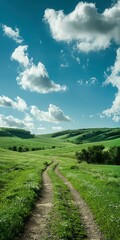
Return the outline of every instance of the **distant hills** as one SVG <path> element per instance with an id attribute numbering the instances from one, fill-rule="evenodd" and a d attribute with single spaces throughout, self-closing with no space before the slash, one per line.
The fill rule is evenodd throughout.
<path id="1" fill-rule="evenodd" d="M 31 138 L 35 137 L 34 136 L 34 135 L 30 133 L 32 132 L 23 129 L 9 128 L 0 128 L 0 137 L 17 137 L 26 139 Z"/>
<path id="2" fill-rule="evenodd" d="M 64 141 L 71 142 L 77 144 L 79 144 L 91 142 L 96 142 L 101 141 L 110 140 L 118 138 L 120 138 L 120 128 L 90 128 L 88 129 L 83 129 L 71 130 L 67 130 L 59 132 L 58 132 L 51 134 L 52 139 L 53 138 L 60 139 Z"/>
<path id="3" fill-rule="evenodd" d="M 86 143 L 103 141 L 116 139 L 119 138 L 120 138 L 120 128 L 94 128 L 82 129 L 72 130 L 68 130 L 57 132 L 51 134 L 37 135 L 36 136 L 29 131 L 23 129 L 7 128 L 0 128 L 0 137 L 16 137 L 24 139 L 27 139 L 37 137 L 37 138 L 42 136 L 43 137 L 47 137 L 45 138 L 49 140 L 48 141 L 52 140 L 53 143 L 54 139 L 59 140 L 60 140 L 63 142 L 70 142 L 75 144 L 79 144 Z"/>

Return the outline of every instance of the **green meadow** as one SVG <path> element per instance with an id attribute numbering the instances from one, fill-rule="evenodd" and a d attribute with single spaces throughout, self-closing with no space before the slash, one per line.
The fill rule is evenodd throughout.
<path id="1" fill-rule="evenodd" d="M 68 179 L 84 199 L 94 214 L 96 221 L 104 235 L 106 240 L 120 240 L 120 166 L 110 165 L 106 165 L 88 164 L 83 161 L 80 165 L 75 158 L 75 153 L 83 148 L 87 148 L 94 144 L 103 144 L 107 150 L 108 149 L 113 146 L 120 146 L 120 138 L 114 138 L 115 134 L 117 136 L 116 130 L 111 129 L 114 133 L 110 140 L 106 139 L 101 141 L 91 142 L 89 137 L 83 143 L 77 144 L 73 143 L 69 138 L 64 138 L 68 133 L 57 133 L 57 136 L 53 136 L 53 134 L 37 136 L 27 139 L 16 136 L 0 136 L 0 193 L 1 197 L 0 216 L 0 227 L 1 231 L 0 236 L 0 240 L 14 240 L 24 228 L 24 225 L 31 213 L 35 203 L 41 191 L 42 185 L 42 172 L 47 167 L 45 166 L 53 161 L 59 163 L 60 172 Z M 57 177 L 52 168 L 49 173 L 53 185 L 54 193 L 54 208 L 51 213 L 52 219 L 50 223 L 50 228 L 51 234 L 55 240 L 61 239 L 82 239 L 85 233 L 78 220 L 77 209 L 72 204 L 72 197 L 63 182 Z M 28 152 L 9 151 L 9 146 L 26 147 L 30 148 Z M 76 232 L 75 238 L 72 238 L 73 234 L 70 230 L 75 219 L 76 215 L 76 223 L 74 227 L 74 233 Z M 73 213 L 73 220 L 67 214 L 69 207 Z M 32 151 L 32 148 L 36 148 L 41 146 L 41 150 L 36 151 Z M 68 217 L 71 220 L 68 222 L 66 218 L 62 218 L 62 213 Z M 55 225 L 55 216 L 57 216 L 58 220 Z M 70 233 L 71 238 L 67 238 Z"/>
<path id="2" fill-rule="evenodd" d="M 30 214 L 36 200 L 39 194 L 42 187 L 42 172 L 46 166 L 44 157 L 39 154 L 34 155 L 31 151 L 31 154 L 14 152 L 2 149 L 0 149 L 0 193 L 1 197 L 0 216 L 0 226 L 1 232 L 0 239 L 3 240 L 14 239 L 14 236 L 18 235 L 18 234 L 23 228 L 25 222 Z M 50 163 L 49 159 L 47 163 Z"/>

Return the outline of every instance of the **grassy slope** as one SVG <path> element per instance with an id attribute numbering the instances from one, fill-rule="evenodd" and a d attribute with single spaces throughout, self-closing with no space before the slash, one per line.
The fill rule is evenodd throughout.
<path id="1" fill-rule="evenodd" d="M 20 154 L 16 152 L 11 152 L 7 150 L 0 149 L 0 164 L 1 168 L 0 179 L 0 193 L 1 197 L 0 218 L 0 227 L 1 231 L 0 240 L 13 240 L 15 235 L 19 233 L 19 231 L 24 227 L 24 222 L 30 213 L 31 210 L 38 193 L 42 185 L 41 184 L 42 179 L 41 177 L 42 171 L 45 167 L 44 163 L 47 159 L 39 154 L 34 155 L 32 152 L 31 154 L 25 153 Z"/>
<path id="2" fill-rule="evenodd" d="M 54 139 L 50 139 L 44 136 L 39 136 L 41 137 L 37 137 L 28 139 L 24 139 L 16 137 L 0 137 L 0 147 L 2 148 L 9 149 L 9 147 L 17 146 L 18 147 L 28 147 L 30 151 L 33 148 L 37 148 L 41 147 L 42 148 L 44 147 L 45 149 L 52 148 L 52 146 L 62 147 L 65 144 L 63 143 L 62 142 L 58 140 L 59 141 L 54 141 Z"/>
<path id="3" fill-rule="evenodd" d="M 34 201 L 36 197 L 39 186 L 41 186 L 41 172 L 44 167 L 44 163 L 50 156 L 50 159 L 57 159 L 60 163 L 62 173 L 67 177 L 68 177 L 75 187 L 79 187 L 78 191 L 80 191 L 85 199 L 87 201 L 95 215 L 101 227 L 106 234 L 106 240 L 110 239 L 118 240 L 117 236 L 119 233 L 117 212 L 119 211 L 118 197 L 120 198 L 119 188 L 118 187 L 120 179 L 119 172 L 120 174 L 120 166 L 111 166 L 85 165 L 81 168 L 82 164 L 78 169 L 71 168 L 72 164 L 76 167 L 75 152 L 81 149 L 89 146 L 94 143 L 89 143 L 77 145 L 72 143 L 67 143 L 62 141 L 58 138 L 51 138 L 51 135 L 44 136 L 39 136 L 33 139 L 27 139 L 0 137 L 0 145 L 4 148 L 8 148 L 9 144 L 22 146 L 18 144 L 23 144 L 23 146 L 31 147 L 45 147 L 46 150 L 24 153 L 19 153 L 6 150 L 0 148 L 0 161 L 2 177 L 1 178 L 1 186 L 2 206 L 0 212 L 2 221 L 1 222 L 2 235 L 0 239 L 4 240 L 13 239 L 14 235 L 18 233 L 20 229 L 22 229 L 25 219 L 29 214 Z M 99 142 L 93 144 L 104 144 L 106 148 L 113 146 L 120 146 L 120 139 L 114 139 L 114 140 Z M 97 192 L 104 197 L 100 199 L 98 195 L 95 199 L 94 196 Z M 115 229 L 116 237 L 112 231 L 112 229 Z M 50 149 L 53 145 L 57 147 L 54 149 Z M 100 213 L 97 212 L 100 207 Z M 104 215 L 104 219 L 100 216 Z M 82 178 L 82 181 L 78 181 Z M 110 194 L 104 194 L 108 192 Z M 98 201 L 98 207 L 96 204 Z M 107 210 L 109 205 L 109 211 Z M 103 213 L 103 208 L 105 214 Z"/>
<path id="4" fill-rule="evenodd" d="M 55 133 L 51 135 L 52 137 L 58 139 L 62 139 L 64 141 L 69 141 L 78 144 L 82 142 L 83 143 L 91 142 L 102 141 L 109 140 L 113 139 L 120 138 L 120 129 L 118 128 L 99 128 L 97 129 L 84 129 L 72 130 L 66 131 Z"/>

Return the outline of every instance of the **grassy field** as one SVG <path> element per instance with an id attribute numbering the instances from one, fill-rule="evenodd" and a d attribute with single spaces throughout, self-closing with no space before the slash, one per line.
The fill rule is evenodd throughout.
<path id="1" fill-rule="evenodd" d="M 41 175 L 44 168 L 45 170 L 45 164 L 46 159 L 38 154 L 34 155 L 32 152 L 31 154 L 23 153 L 22 154 L 15 152 L 11 152 L 7 150 L 0 149 L 0 164 L 1 168 L 0 177 L 0 193 L 1 197 L 0 218 L 0 227 L 1 231 L 0 240 L 13 240 L 15 235 L 16 235 L 22 230 L 25 221 L 30 213 L 39 192 L 42 186 L 42 180 Z M 50 162 L 49 160 L 46 161 Z"/>
<path id="2" fill-rule="evenodd" d="M 75 152 L 93 145 L 93 143 L 74 144 L 74 143 L 63 141 L 62 136 L 57 138 L 50 135 L 42 135 L 34 138 L 26 139 L 15 137 L 0 137 L 0 164 L 1 168 L 0 189 L 1 198 L 0 217 L 1 240 L 13 240 L 15 235 L 17 235 L 23 228 L 24 224 L 30 213 L 41 188 L 42 184 L 42 180 L 41 176 L 42 172 L 45 167 L 45 161 L 49 162 L 53 160 L 59 161 L 61 173 L 69 179 L 73 185 L 81 194 L 92 210 L 98 224 L 105 235 L 105 240 L 120 240 L 120 206 L 119 202 L 120 196 L 120 166 L 98 165 L 91 165 L 83 163 L 82 164 L 78 164 L 75 158 Z M 54 220 L 54 215 L 57 211 L 58 222 L 54 230 L 53 227 L 54 221 L 51 224 L 51 234 L 58 237 L 61 236 L 61 232 L 67 234 L 69 229 L 68 226 L 73 220 L 68 224 L 65 219 L 61 220 L 62 211 L 60 207 L 67 206 L 62 210 L 67 215 L 69 200 L 71 197 L 66 187 L 56 175 L 51 172 L 50 174 L 53 184 L 56 193 L 54 197 L 55 204 L 55 208 L 52 214 Z M 31 151 L 24 153 L 20 153 L 7 150 L 9 147 L 14 145 L 19 146 L 27 147 L 30 149 L 38 147 L 44 147 L 44 150 L 36 151 Z M 114 146 L 120 146 L 120 138 L 99 142 L 95 142 L 94 144 L 102 144 L 107 148 Z M 60 221 L 63 221 L 63 225 L 59 225 Z M 65 234 L 63 239 L 68 239 Z M 56 240 L 58 238 L 52 238 Z M 75 239 L 80 239 L 76 237 Z"/>
<path id="3" fill-rule="evenodd" d="M 88 204 L 92 210 L 92 211 L 101 230 L 104 234 L 106 240 L 120 240 L 120 166 L 95 165 L 83 163 L 82 164 L 78 164 L 68 158 L 68 159 L 64 158 L 60 158 L 60 170 L 63 175 L 68 178 L 77 191 L 78 191 Z"/>
<path id="4" fill-rule="evenodd" d="M 58 148 L 56 147 L 55 149 L 51 149 L 47 150 L 47 148 L 44 152 L 42 151 L 41 150 L 41 154 L 43 154 L 47 156 L 58 156 L 69 157 L 70 159 L 73 158 L 74 160 L 75 156 L 75 152 L 79 151 L 83 148 L 87 148 L 92 145 L 94 144 L 95 145 L 104 145 L 106 149 L 107 149 L 113 146 L 120 146 L 120 138 L 117 139 L 106 141 L 91 143 L 81 144 L 77 145 L 72 143 L 65 143 L 64 141 L 63 146 L 64 147 L 58 147 Z"/>
<path id="5" fill-rule="evenodd" d="M 9 149 L 9 148 L 14 146 L 19 147 L 27 147 L 30 151 L 34 148 L 39 148 L 50 149 L 54 147 L 63 147 L 65 144 L 60 141 L 59 140 L 55 141 L 52 139 L 50 139 L 44 136 L 26 139 L 15 137 L 0 137 L 0 147 L 2 148 Z"/>

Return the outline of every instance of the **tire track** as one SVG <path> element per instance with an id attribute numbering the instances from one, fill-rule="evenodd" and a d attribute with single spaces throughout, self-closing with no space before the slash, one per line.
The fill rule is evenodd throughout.
<path id="1" fill-rule="evenodd" d="M 52 207 L 52 201 L 53 191 L 52 184 L 47 172 L 51 166 L 48 166 L 46 170 L 43 173 L 43 189 L 41 193 L 41 195 L 37 202 L 35 206 L 35 208 L 29 221 L 26 225 L 24 231 L 24 232 L 20 238 L 20 240 L 43 240 L 47 238 L 49 233 L 49 231 L 47 227 L 48 221 L 49 221 L 48 218 L 49 213 Z"/>
<path id="2" fill-rule="evenodd" d="M 95 222 L 94 217 L 91 211 L 88 206 L 77 191 L 74 188 L 70 182 L 59 172 L 58 167 L 56 167 L 55 171 L 57 175 L 61 178 L 68 187 L 70 190 L 71 194 L 72 194 L 76 205 L 79 209 L 82 219 L 84 225 L 86 229 L 87 235 L 89 240 L 104 240 L 104 238 L 97 225 Z"/>

